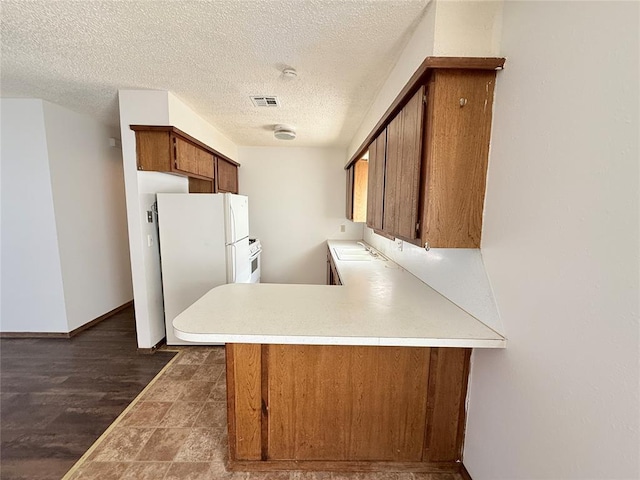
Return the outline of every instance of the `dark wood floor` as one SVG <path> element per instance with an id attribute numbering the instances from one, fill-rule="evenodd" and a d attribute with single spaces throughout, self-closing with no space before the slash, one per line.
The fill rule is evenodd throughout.
<path id="1" fill-rule="evenodd" d="M 175 354 L 163 350 L 152 355 L 137 354 L 133 308 L 131 307 L 70 339 L 0 339 L 0 479 L 5 480 L 27 479 L 31 480 L 60 479 Z"/>

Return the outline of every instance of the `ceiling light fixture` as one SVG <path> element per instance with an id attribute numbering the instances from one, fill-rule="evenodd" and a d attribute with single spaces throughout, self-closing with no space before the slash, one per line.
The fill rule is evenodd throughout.
<path id="1" fill-rule="evenodd" d="M 293 78 L 297 77 L 297 72 L 295 69 L 291 68 L 285 68 L 282 72 L 283 76 L 287 77 L 288 78 Z"/>
<path id="2" fill-rule="evenodd" d="M 281 140 L 292 140 L 296 138 L 296 132 L 291 126 L 279 124 L 274 127 L 274 138 Z"/>

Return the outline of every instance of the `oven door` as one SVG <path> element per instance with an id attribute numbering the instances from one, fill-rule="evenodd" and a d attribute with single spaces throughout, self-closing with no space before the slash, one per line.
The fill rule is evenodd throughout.
<path id="1" fill-rule="evenodd" d="M 250 279 L 249 283 L 260 283 L 260 269 L 261 271 L 260 265 L 261 261 L 260 259 L 261 253 L 261 249 L 254 254 L 250 256 L 250 264 L 251 272 Z"/>

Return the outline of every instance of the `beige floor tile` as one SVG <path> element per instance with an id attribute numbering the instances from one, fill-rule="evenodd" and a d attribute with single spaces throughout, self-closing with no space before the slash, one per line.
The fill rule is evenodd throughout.
<path id="1" fill-rule="evenodd" d="M 248 480 L 248 472 L 233 472 L 227 471 L 223 465 L 216 464 L 212 464 L 210 472 L 210 478 L 218 480 Z"/>
<path id="2" fill-rule="evenodd" d="M 170 402 L 155 402 L 151 401 L 147 402 L 142 401 L 135 406 L 124 419 L 122 425 L 127 426 L 153 427 L 157 426 L 162 419 L 173 404 Z"/>
<path id="3" fill-rule="evenodd" d="M 210 470 L 210 464 L 207 462 L 200 462 L 196 463 L 173 463 L 164 478 L 164 480 L 211 480 L 219 477 L 212 477 Z"/>
<path id="4" fill-rule="evenodd" d="M 189 435 L 174 459 L 174 462 L 210 462 L 214 460 L 216 448 L 220 440 L 213 430 L 209 428 L 192 428 Z"/>
<path id="5" fill-rule="evenodd" d="M 208 400 L 213 401 L 226 401 L 226 381 L 221 377 L 214 385 L 209 396 Z"/>
<path id="6" fill-rule="evenodd" d="M 132 461 L 150 438 L 154 432 L 154 428 L 122 427 L 115 427 L 110 433 L 94 451 L 91 455 L 90 460 L 98 462 L 109 462 Z"/>
<path id="7" fill-rule="evenodd" d="M 291 480 L 292 476 L 291 472 L 279 471 L 281 472 L 251 472 L 247 478 L 247 480 Z"/>
<path id="8" fill-rule="evenodd" d="M 143 398 L 143 401 L 166 401 L 171 402 L 175 401 L 180 397 L 184 390 L 187 382 L 167 380 L 163 377 L 154 384 L 146 393 Z"/>
<path id="9" fill-rule="evenodd" d="M 196 367 L 197 369 L 191 378 L 191 380 L 196 380 L 212 382 L 216 383 L 224 371 L 224 366 L 219 364 L 204 364 L 199 366 L 191 365 L 191 367 Z"/>
<path id="10" fill-rule="evenodd" d="M 170 467 L 171 463 L 167 462 L 136 462 L 134 463 L 128 463 L 129 467 L 126 471 L 120 478 L 120 480 L 155 480 L 162 479 Z"/>
<path id="11" fill-rule="evenodd" d="M 163 428 L 169 428 L 190 427 L 194 425 L 194 423 L 203 409 L 203 402 L 186 402 L 178 401 L 171 404 L 171 406 L 158 425 Z"/>
<path id="12" fill-rule="evenodd" d="M 227 424 L 227 407 L 226 402 L 220 401 L 206 401 L 203 406 L 196 421 L 196 425 L 202 427 L 211 427 L 226 428 Z"/>
<path id="13" fill-rule="evenodd" d="M 183 364 L 175 363 L 169 368 L 164 372 L 163 378 L 172 380 L 177 381 L 185 381 L 190 380 L 200 367 L 200 365 Z"/>
<path id="14" fill-rule="evenodd" d="M 72 480 L 119 480 L 122 474 L 126 471 L 128 464 L 121 462 L 100 462 L 90 461 L 83 464 L 77 472 L 72 476 Z"/>
<path id="15" fill-rule="evenodd" d="M 212 363 L 225 365 L 226 361 L 225 354 L 225 349 L 223 345 L 219 347 L 213 347 L 205 361 L 205 363 L 210 364 Z"/>
<path id="16" fill-rule="evenodd" d="M 291 479 L 294 480 L 331 480 L 331 472 L 305 472 L 301 471 L 299 472 L 292 472 Z"/>
<path id="17" fill-rule="evenodd" d="M 179 364 L 185 364 L 198 365 L 203 364 L 209 355 L 211 351 L 211 347 L 190 347 L 190 349 L 185 351 L 181 352 L 180 356 L 177 362 Z"/>
<path id="18" fill-rule="evenodd" d="M 153 433 L 145 445 L 136 458 L 139 461 L 172 461 L 183 445 L 190 432 L 189 428 L 158 428 Z"/>
<path id="19" fill-rule="evenodd" d="M 214 386 L 214 382 L 194 381 L 190 381 L 186 382 L 183 382 L 185 386 L 178 400 L 189 402 L 204 402 L 209 396 Z"/>

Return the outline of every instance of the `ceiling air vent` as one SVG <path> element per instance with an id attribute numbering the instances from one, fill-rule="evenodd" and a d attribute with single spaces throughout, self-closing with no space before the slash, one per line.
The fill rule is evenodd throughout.
<path id="1" fill-rule="evenodd" d="M 257 107 L 279 107 L 280 105 L 277 97 L 273 96 L 251 96 L 252 103 Z"/>

